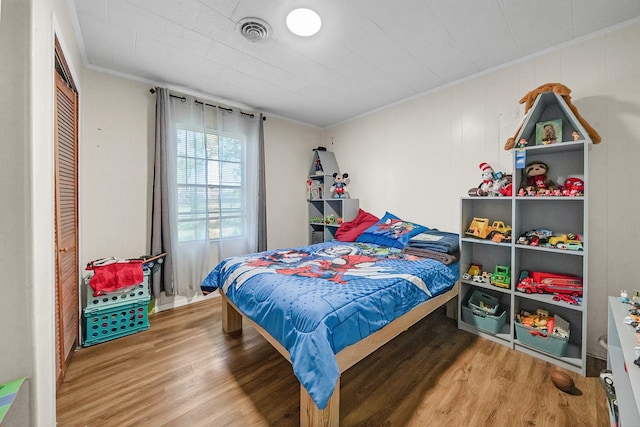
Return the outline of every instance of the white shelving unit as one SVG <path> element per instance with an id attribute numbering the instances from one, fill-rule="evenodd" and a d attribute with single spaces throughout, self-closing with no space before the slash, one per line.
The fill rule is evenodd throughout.
<path id="1" fill-rule="evenodd" d="M 608 306 L 608 338 L 607 367 L 612 371 L 618 405 L 619 419 L 618 427 L 640 427 L 640 366 L 635 366 L 634 361 L 637 357 L 633 348 L 638 345 L 634 327 L 624 324 L 624 319 L 629 313 L 630 305 L 621 302 L 619 298 L 609 297 Z"/>
<path id="2" fill-rule="evenodd" d="M 516 139 L 525 138 L 529 143 L 519 154 L 525 154 L 525 165 L 535 161 L 541 161 L 548 165 L 548 178 L 561 185 L 568 176 L 581 175 L 585 184 L 584 196 L 516 196 L 523 178 L 516 166 L 516 156 L 514 151 L 513 170 L 513 197 L 462 197 L 461 202 L 461 249 L 460 274 L 466 273 L 471 264 L 481 264 L 484 271 L 493 272 L 495 265 L 506 265 L 511 267 L 510 289 L 462 279 L 460 305 L 466 304 L 471 293 L 477 289 L 482 289 L 499 300 L 500 305 L 506 309 L 508 316 L 506 325 L 497 333 L 489 333 L 459 318 L 459 328 L 585 375 L 586 371 L 587 316 L 588 298 L 588 155 L 593 143 L 562 98 L 551 91 L 540 95 L 529 112 Z M 565 356 L 560 356 L 518 340 L 514 323 L 517 314 L 524 310 L 535 312 L 540 307 L 570 322 L 570 335 Z M 581 276 L 583 280 L 583 294 L 581 304 L 571 305 L 563 301 L 554 301 L 551 294 L 528 294 L 515 290 L 522 270 L 560 273 Z M 530 246 L 515 243 L 521 234 L 534 229 L 548 229 L 556 234 L 569 233 L 579 234 L 584 248 L 582 251 Z M 464 235 L 474 217 L 488 218 L 490 222 L 500 220 L 513 227 L 511 243 L 499 243 Z M 550 145 L 532 145 L 535 140 L 536 123 L 562 119 L 562 142 Z M 574 142 L 571 133 L 576 128 L 583 139 Z"/>
<path id="3" fill-rule="evenodd" d="M 339 226 L 338 218 L 344 221 L 351 221 L 358 215 L 359 203 L 357 199 L 345 198 L 332 198 L 331 189 L 334 181 L 333 174 L 340 172 L 333 152 L 315 150 L 313 160 L 308 178 L 311 184 L 311 189 L 307 196 L 308 203 L 309 243 L 318 243 L 335 239 L 335 234 Z M 334 218 L 336 222 L 329 222 L 327 218 Z"/>

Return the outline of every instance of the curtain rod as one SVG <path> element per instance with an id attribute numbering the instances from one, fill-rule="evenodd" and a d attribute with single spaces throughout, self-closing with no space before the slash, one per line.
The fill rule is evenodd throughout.
<path id="1" fill-rule="evenodd" d="M 214 105 L 203 102 L 196 99 L 193 101 L 196 103 L 226 111 L 232 113 L 234 109 Z M 186 102 L 186 96 L 180 96 L 169 94 L 169 96 L 174 98 L 179 99 L 183 102 Z M 248 117 L 252 118 L 256 117 L 254 113 L 246 113 L 240 110 L 240 115 L 250 116 Z M 151 88 L 149 93 L 155 94 L 157 89 Z M 263 116 L 261 120 L 266 121 L 266 116 Z"/>

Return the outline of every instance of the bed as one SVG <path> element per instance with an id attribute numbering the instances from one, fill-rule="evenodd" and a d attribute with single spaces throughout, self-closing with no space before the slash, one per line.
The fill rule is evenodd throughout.
<path id="1" fill-rule="evenodd" d="M 201 286 L 204 294 L 219 290 L 222 300 L 222 323 L 225 334 L 241 331 L 243 318 L 255 327 L 291 364 L 300 384 L 300 426 L 338 426 L 339 416 L 340 374 L 447 302 L 449 310 L 454 308 L 457 294 L 458 265 L 455 259 L 448 263 L 432 258 L 419 257 L 406 252 L 402 249 L 371 242 L 350 242 L 332 241 L 302 247 L 275 250 L 229 258 L 220 263 L 205 279 Z"/>

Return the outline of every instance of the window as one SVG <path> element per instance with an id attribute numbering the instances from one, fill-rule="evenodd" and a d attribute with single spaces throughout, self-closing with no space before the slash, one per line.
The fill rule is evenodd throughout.
<path id="1" fill-rule="evenodd" d="M 178 125 L 177 132 L 178 242 L 184 242 L 207 239 L 214 240 L 223 237 L 240 237 L 245 235 L 246 204 L 245 199 L 245 137 L 225 134 L 215 131 L 194 130 Z"/>

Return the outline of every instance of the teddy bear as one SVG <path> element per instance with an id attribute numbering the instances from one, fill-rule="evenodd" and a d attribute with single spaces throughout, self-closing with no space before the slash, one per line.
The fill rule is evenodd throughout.
<path id="1" fill-rule="evenodd" d="M 524 96 L 519 102 L 521 104 L 525 104 L 525 116 L 534 103 L 538 95 L 551 91 L 561 96 L 564 100 L 578 121 L 587 132 L 591 140 L 595 144 L 601 143 L 601 137 L 594 128 L 590 126 L 584 118 L 579 114 L 577 109 L 572 103 L 570 94 L 572 90 L 560 83 L 546 83 L 531 91 Z M 504 147 L 505 150 L 511 150 L 516 144 L 515 137 L 513 137 L 508 139 Z M 516 132 L 516 137 L 523 126 L 521 125 Z"/>
<path id="2" fill-rule="evenodd" d="M 540 161 L 535 161 L 526 165 L 522 172 L 522 177 L 520 185 L 520 195 L 547 195 L 557 189 L 557 187 L 555 183 L 547 177 L 548 170 L 548 166 L 544 163 Z"/>
<path id="3" fill-rule="evenodd" d="M 330 190 L 334 194 L 334 198 L 348 198 L 348 193 L 346 189 L 347 183 L 348 185 L 347 178 L 349 177 L 348 173 L 344 173 L 341 175 L 337 173 L 333 173 L 334 182 Z"/>

